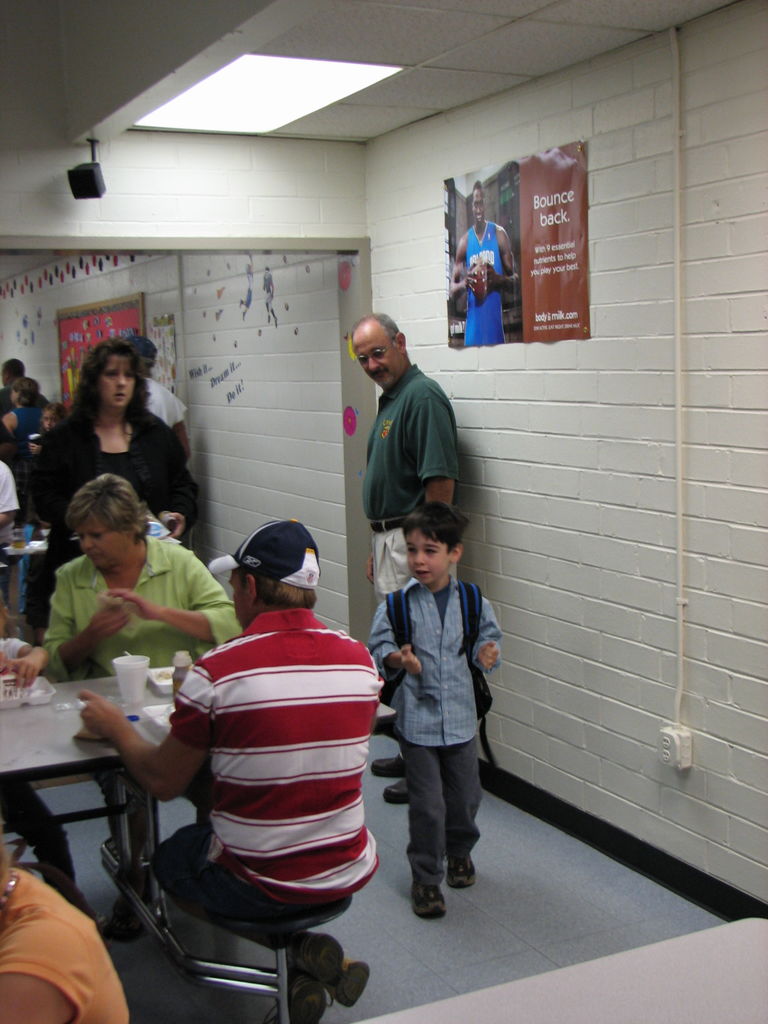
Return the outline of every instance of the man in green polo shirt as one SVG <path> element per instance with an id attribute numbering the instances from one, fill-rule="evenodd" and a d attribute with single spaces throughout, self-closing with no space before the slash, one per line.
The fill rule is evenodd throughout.
<path id="1" fill-rule="evenodd" d="M 367 374 L 381 389 L 377 415 L 368 438 L 367 469 L 363 487 L 364 510 L 372 529 L 372 552 L 368 562 L 368 577 L 374 585 L 377 601 L 384 600 L 386 594 L 402 587 L 409 580 L 405 539 L 400 528 L 403 520 L 413 509 L 427 501 L 453 502 L 458 470 L 457 437 L 455 418 L 449 400 L 440 386 L 421 372 L 408 358 L 405 336 L 387 314 L 370 313 L 357 322 L 352 330 L 352 344 L 359 363 Z M 395 777 L 404 775 L 402 759 L 398 757 L 378 760 L 372 763 L 373 774 Z M 404 781 L 385 789 L 385 798 L 391 802 L 407 802 Z"/>

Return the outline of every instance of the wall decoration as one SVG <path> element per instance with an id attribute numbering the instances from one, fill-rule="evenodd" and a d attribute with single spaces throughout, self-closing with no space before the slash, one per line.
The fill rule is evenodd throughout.
<path id="1" fill-rule="evenodd" d="M 359 411 L 351 406 L 346 406 L 343 412 L 343 429 L 348 436 L 352 436 L 356 433 L 358 421 Z"/>
<path id="2" fill-rule="evenodd" d="M 115 337 L 125 337 L 134 334 L 144 335 L 144 305 L 143 292 L 127 296 L 58 310 L 56 315 L 58 338 L 62 401 L 70 408 L 78 382 L 80 369 L 86 352 L 101 341 Z"/>
<path id="3" fill-rule="evenodd" d="M 590 338 L 590 330 L 587 216 L 588 212 L 586 152 L 584 143 L 573 143 L 520 161 L 520 194 L 521 228 L 523 239 L 521 270 L 523 301 L 523 336 L 525 341 Z"/>
<path id="4" fill-rule="evenodd" d="M 152 377 L 173 393 L 177 393 L 177 358 L 174 314 L 170 313 L 153 316 L 150 330 L 148 335 L 157 347 L 157 355 L 152 371 Z"/>
<path id="5" fill-rule="evenodd" d="M 104 274 L 112 272 L 116 267 L 144 263 L 161 258 L 155 254 L 113 253 L 101 256 L 80 254 L 77 261 L 66 262 L 62 267 L 58 263 L 33 271 L 38 275 L 36 282 L 27 273 L 22 280 L 20 276 L 0 282 L 0 300 L 14 297 L 17 291 L 21 294 L 30 293 L 65 283 L 65 279 L 69 278 L 73 280 L 83 275 L 90 276 L 92 269 Z"/>
<path id="6" fill-rule="evenodd" d="M 352 278 L 352 266 L 350 262 L 346 260 L 340 260 L 338 266 L 338 282 L 340 290 L 347 291 L 350 286 Z"/>
<path id="7" fill-rule="evenodd" d="M 455 348 L 493 345 L 519 341 L 547 341 L 589 337 L 586 156 L 584 143 L 575 143 L 444 181 L 445 243 L 447 290 L 448 343 Z"/>
<path id="8" fill-rule="evenodd" d="M 265 303 L 267 315 L 267 325 L 272 318 L 274 321 L 274 326 L 277 327 L 278 323 L 277 317 L 273 307 L 273 302 L 275 293 L 273 276 L 269 266 L 265 266 L 263 277 L 262 288 L 265 294 Z M 286 303 L 286 310 L 289 308 Z"/>
<path id="9" fill-rule="evenodd" d="M 239 305 L 243 309 L 242 318 L 244 320 L 251 306 L 253 297 L 254 272 L 253 265 L 253 261 L 251 256 L 249 256 L 249 261 L 245 268 L 245 272 L 247 284 L 247 289 L 245 297 L 241 299 Z"/>

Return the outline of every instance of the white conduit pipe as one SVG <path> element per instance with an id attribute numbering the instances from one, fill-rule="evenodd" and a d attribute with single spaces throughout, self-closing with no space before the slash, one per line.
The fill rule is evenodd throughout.
<path id="1" fill-rule="evenodd" d="M 673 197 L 673 227 L 674 245 L 673 268 L 674 339 L 675 355 L 674 369 L 675 383 L 675 472 L 676 500 L 675 504 L 676 530 L 676 684 L 674 710 L 674 724 L 681 725 L 681 706 L 685 685 L 685 609 L 688 601 L 685 595 L 684 502 L 683 413 L 683 317 L 682 294 L 682 165 L 681 84 L 678 30 L 673 26 L 669 31 L 672 65 L 673 158 L 674 166 Z"/>

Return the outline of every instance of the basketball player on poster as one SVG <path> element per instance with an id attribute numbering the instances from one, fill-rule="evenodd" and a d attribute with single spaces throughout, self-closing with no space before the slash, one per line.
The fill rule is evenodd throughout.
<path id="1" fill-rule="evenodd" d="M 478 180 L 474 184 L 472 194 L 473 224 L 463 236 L 457 247 L 450 291 L 451 296 L 457 298 L 466 292 L 467 312 L 464 347 L 501 344 L 505 342 L 502 314 L 502 292 L 514 292 L 518 277 L 509 236 L 503 226 L 485 220 L 485 197 L 482 183 Z"/>

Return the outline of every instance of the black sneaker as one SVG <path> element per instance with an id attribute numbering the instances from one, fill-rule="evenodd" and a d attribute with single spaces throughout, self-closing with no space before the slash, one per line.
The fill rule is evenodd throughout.
<path id="1" fill-rule="evenodd" d="M 340 975 L 334 984 L 325 985 L 327 990 L 333 999 L 341 1005 L 349 1007 L 353 1006 L 362 994 L 367 984 L 370 972 L 368 964 L 362 961 L 356 961 L 345 958 Z"/>
<path id="2" fill-rule="evenodd" d="M 449 887 L 456 888 L 462 888 L 472 886 L 476 880 L 475 870 L 474 865 L 470 856 L 462 857 L 456 857 L 448 856 L 447 861 L 447 883 Z"/>
<path id="3" fill-rule="evenodd" d="M 442 917 L 446 912 L 444 898 L 439 886 L 413 882 L 411 893 L 411 900 L 413 912 L 418 916 L 426 918 Z"/>
<path id="4" fill-rule="evenodd" d="M 317 1024 L 323 1016 L 326 1006 L 326 995 L 324 987 L 319 981 L 299 971 L 294 971 L 290 979 L 288 994 L 290 1024 Z"/>
<path id="5" fill-rule="evenodd" d="M 293 962 L 297 969 L 322 983 L 328 994 L 340 1004 L 353 1007 L 366 987 L 370 972 L 368 964 L 362 961 L 356 961 L 344 957 L 343 950 L 337 940 L 328 934 L 305 932 L 293 936 L 290 949 Z"/>
<path id="6" fill-rule="evenodd" d="M 323 983 L 332 983 L 340 976 L 344 959 L 343 949 L 336 939 L 325 933 L 302 932 L 293 936 L 290 945 L 293 963 L 298 970 Z"/>

